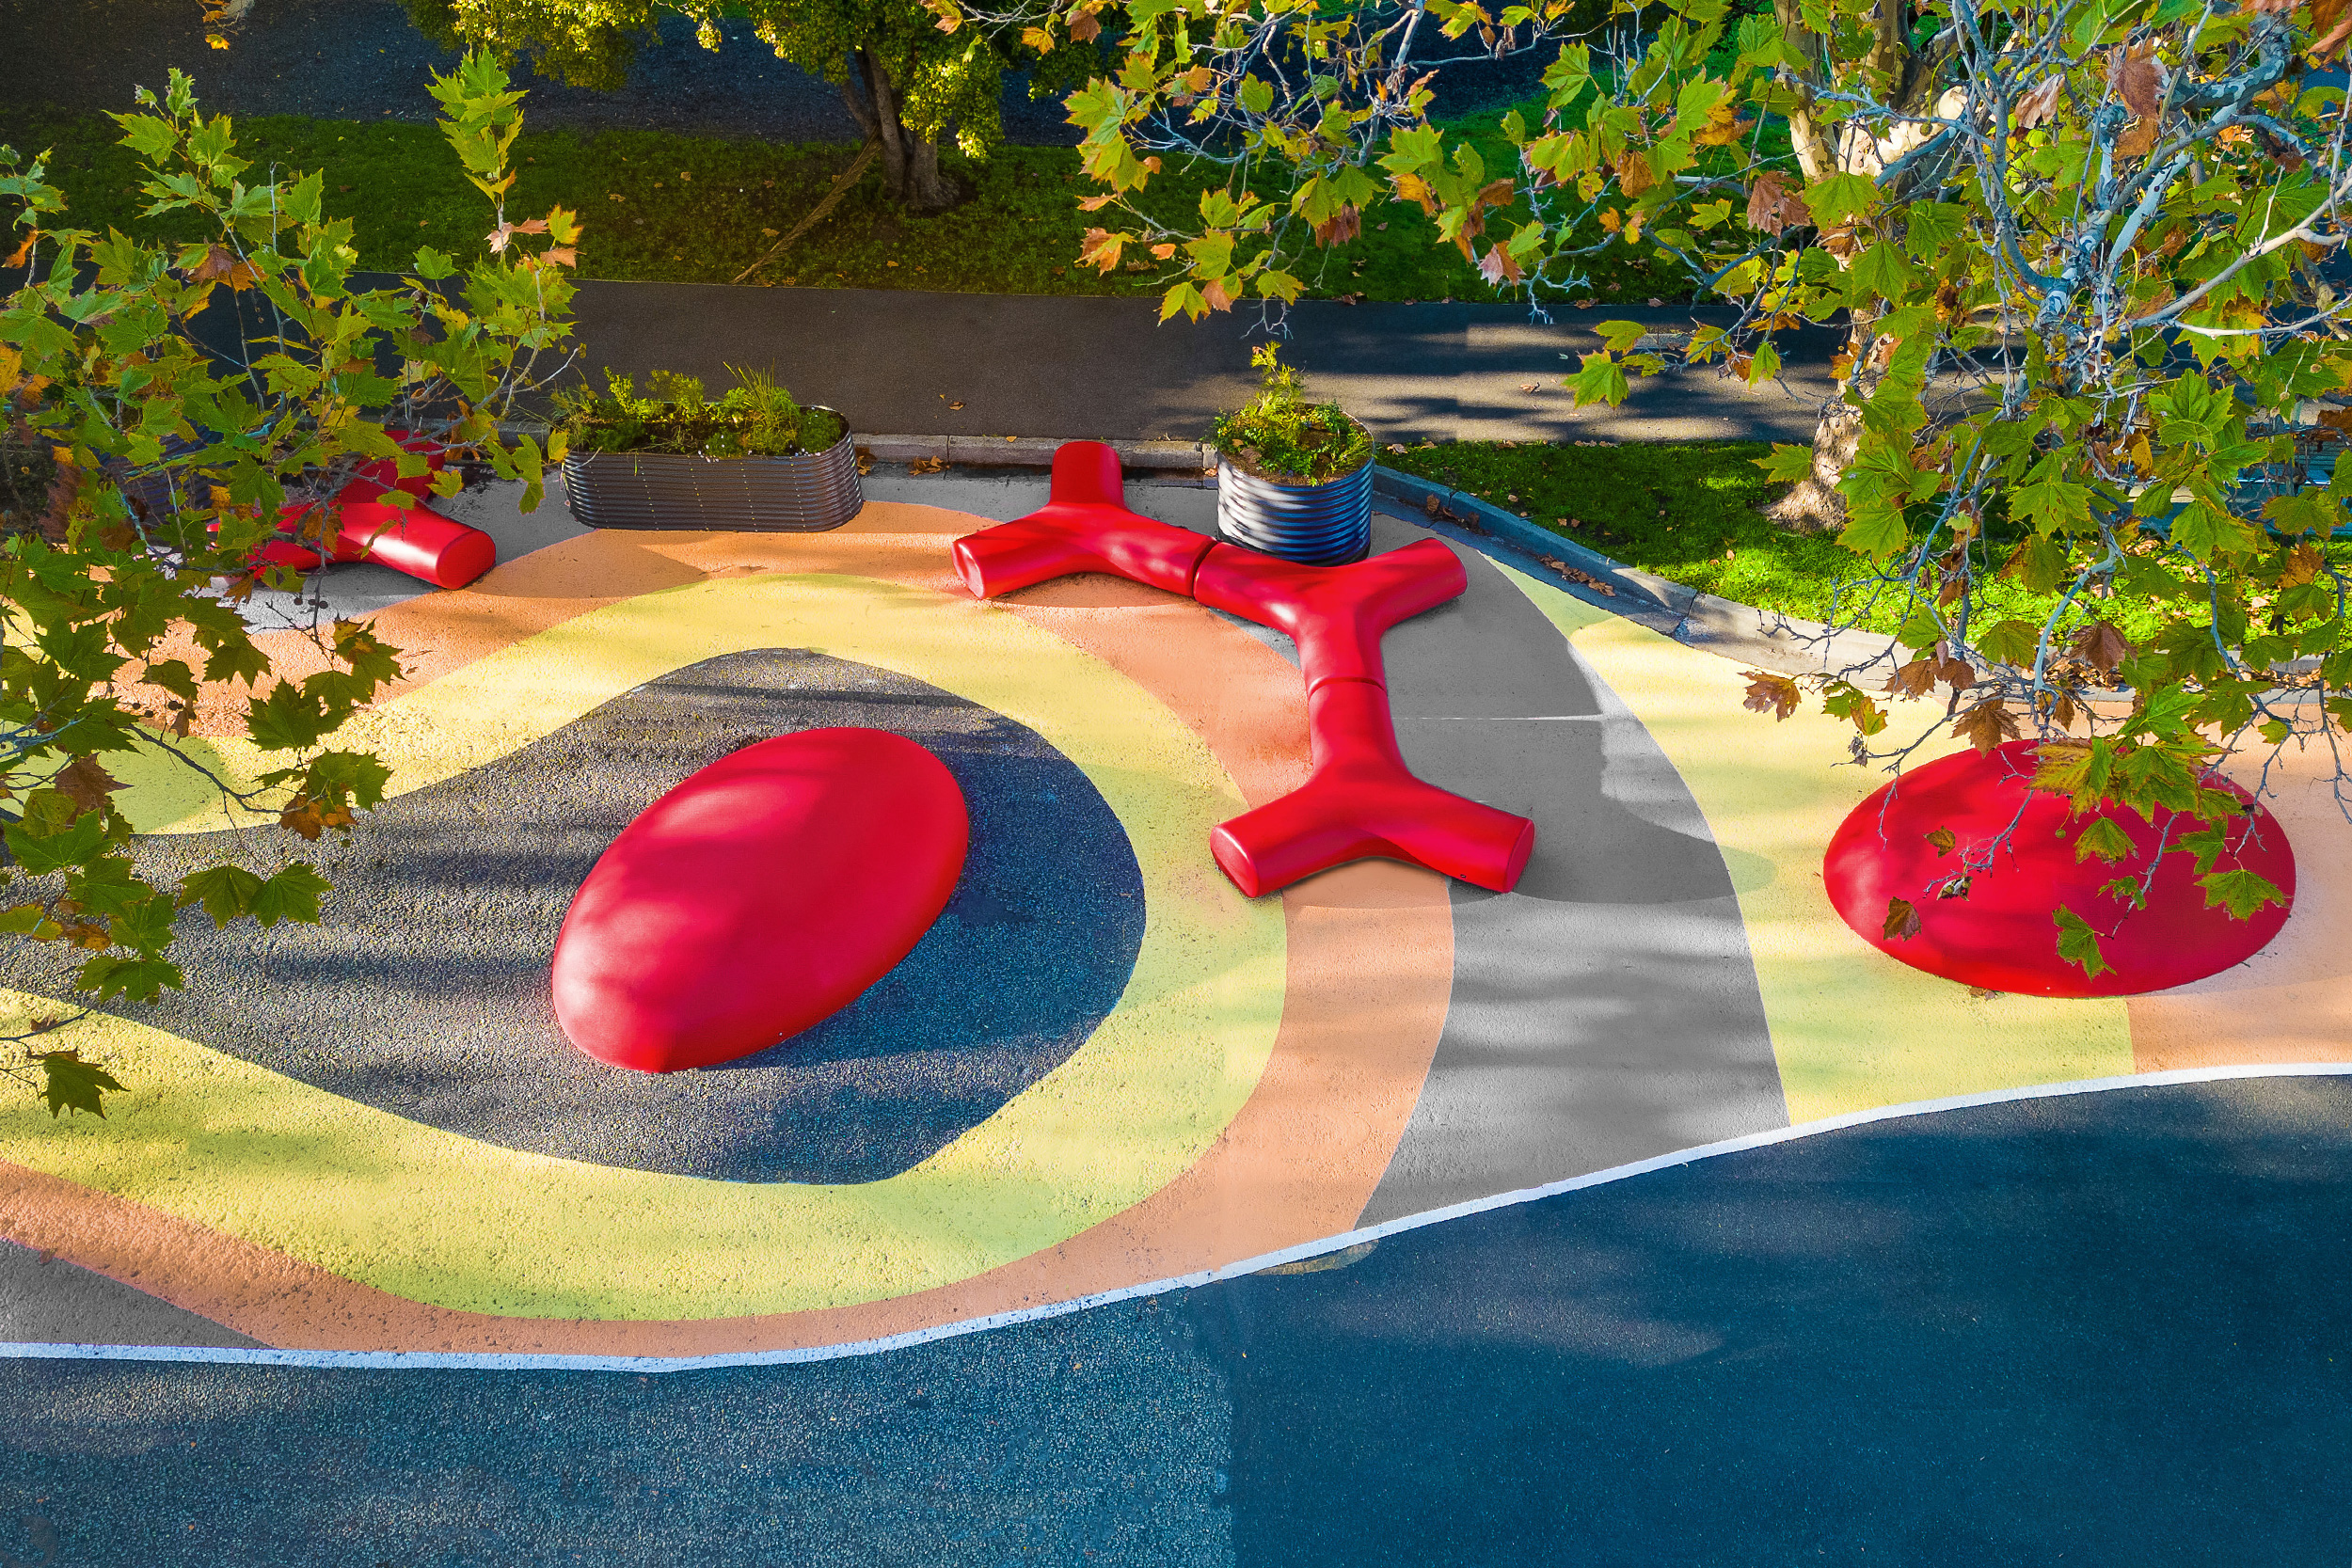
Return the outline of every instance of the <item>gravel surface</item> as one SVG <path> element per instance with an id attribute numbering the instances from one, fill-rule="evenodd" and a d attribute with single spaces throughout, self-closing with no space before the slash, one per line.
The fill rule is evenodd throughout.
<path id="1" fill-rule="evenodd" d="M 867 1182 L 906 1170 L 976 1125 L 1073 1053 L 1120 997 L 1139 947 L 1145 917 L 1140 873 L 1117 817 L 1083 773 L 1030 729 L 909 677 L 799 649 L 727 655 L 648 683 L 501 761 L 386 803 L 342 842 L 321 840 L 320 869 L 335 886 L 318 926 L 213 927 L 199 913 L 184 917 L 177 950 L 188 987 L 127 1015 L 401 1117 L 513 1148 L 653 1171 L 747 1181 Z M 912 954 L 843 1011 L 773 1050 L 716 1069 L 655 1076 L 602 1065 L 569 1046 L 548 1004 L 548 964 L 565 908 L 598 854 L 645 806 L 694 770 L 754 740 L 827 725 L 863 725 L 902 734 L 931 749 L 958 779 L 972 819 L 971 852 L 948 907 Z M 167 879 L 224 856 L 274 870 L 276 829 L 142 839 L 142 865 Z M 24 988 L 65 995 L 72 958 L 45 946 L 24 954 Z"/>

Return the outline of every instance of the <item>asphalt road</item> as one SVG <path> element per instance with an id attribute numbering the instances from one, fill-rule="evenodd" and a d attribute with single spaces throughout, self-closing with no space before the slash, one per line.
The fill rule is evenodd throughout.
<path id="1" fill-rule="evenodd" d="M 842 409 L 857 433 L 1202 440 L 1218 410 L 1238 406 L 1257 387 L 1248 356 L 1266 337 L 1254 309 L 1161 325 L 1154 300 L 591 281 L 581 283 L 574 307 L 584 372 L 599 386 L 606 367 L 641 374 L 657 367 L 691 372 L 716 388 L 733 384 L 730 365 L 770 370 L 800 398 Z M 1837 335 L 1826 328 L 1788 334 L 1783 382 L 1753 392 L 1707 367 L 1639 381 L 1621 408 L 1573 408 L 1562 383 L 1600 342 L 1593 325 L 1603 319 L 1637 320 L 1658 331 L 1690 330 L 1693 312 L 1683 307 L 1556 309 L 1543 321 L 1522 305 L 1485 303 L 1347 304 L 1314 300 L 1288 311 L 1286 359 L 1305 371 L 1311 394 L 1338 401 L 1382 439 L 1639 440 L 1760 439 L 1810 442 L 1825 398 Z"/>
<path id="2" fill-rule="evenodd" d="M 45 1360 L 0 1362 L 0 1554 L 68 1565 L 853 1564 L 1594 1564 L 2211 1565 L 2342 1568 L 2352 1501 L 2352 1078 L 2317 1076 L 2147 1087 L 1963 1109 L 1820 1133 L 1389 1236 L 1340 1267 L 1248 1277 L 867 1357 L 685 1373 L 374 1371 Z"/>

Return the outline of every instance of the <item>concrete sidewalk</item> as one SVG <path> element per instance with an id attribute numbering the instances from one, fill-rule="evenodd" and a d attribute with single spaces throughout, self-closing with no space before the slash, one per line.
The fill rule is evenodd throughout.
<path id="1" fill-rule="evenodd" d="M 1201 440 L 1217 410 L 1237 405 L 1255 388 L 1248 355 L 1263 340 L 1254 309 L 1160 325 L 1154 300 L 746 287 L 583 280 L 575 308 L 585 372 L 600 383 L 604 369 L 688 371 L 716 388 L 731 383 L 730 366 L 770 370 L 799 397 L 842 409 L 858 434 Z M 1820 404 L 1834 390 L 1828 368 L 1839 334 L 1825 329 L 1788 335 L 1785 380 L 1755 393 L 1706 368 L 1639 382 L 1622 407 L 1575 409 L 1562 383 L 1598 344 L 1597 322 L 1632 319 L 1661 332 L 1690 329 L 1691 308 L 1603 306 L 1555 310 L 1549 325 L 1517 304 L 1343 304 L 1313 300 L 1291 309 L 1285 356 L 1307 372 L 1311 393 L 1337 400 L 1384 440 L 1811 440 Z"/>

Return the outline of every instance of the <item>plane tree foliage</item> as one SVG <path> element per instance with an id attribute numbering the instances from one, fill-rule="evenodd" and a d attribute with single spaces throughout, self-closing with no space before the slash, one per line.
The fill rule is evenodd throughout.
<path id="1" fill-rule="evenodd" d="M 320 543 L 338 527 L 333 499 L 370 464 L 421 476 L 427 463 L 402 444 L 422 436 L 458 459 L 433 481 L 447 495 L 467 464 L 524 483 L 534 505 L 550 451 L 501 421 L 567 357 L 575 217 L 565 211 L 511 221 L 504 207 L 521 99 L 491 58 L 478 55 L 434 83 L 445 135 L 496 214 L 486 259 L 466 269 L 429 246 L 390 284 L 358 277 L 350 223 L 323 214 L 324 172 L 261 167 L 239 153 L 230 119 L 203 114 L 183 73 L 115 119 L 142 164 L 143 214 L 194 239 L 82 230 L 40 155 L 0 147 L 0 210 L 8 213 L 0 302 L 0 953 L 33 942 L 79 950 L 78 1004 L 146 1003 L 183 982 L 172 947 L 185 921 L 316 921 L 327 882 L 291 848 L 350 826 L 384 795 L 389 770 L 375 755 L 336 744 L 342 726 L 401 675 L 400 656 L 365 624 L 280 609 L 303 578 L 257 553 L 290 527 L 294 540 Z M 238 818 L 278 823 L 286 838 L 161 883 L 141 873 L 119 795 L 126 780 L 180 771 L 208 780 Z M 32 1085 L 51 1110 L 98 1110 L 119 1082 L 73 1042 L 73 1006 L 59 1003 L 5 1042 L 0 1069 Z M 202 741 L 226 730 L 281 761 L 251 784 L 223 777 Z M 307 643 L 296 675 L 279 673 L 293 639 Z"/>
<path id="2" fill-rule="evenodd" d="M 1580 404 L 1619 404 L 1638 377 L 1707 366 L 1757 389 L 1776 381 L 1790 334 L 1814 325 L 1844 335 L 1814 443 L 1775 449 L 1789 526 L 1832 529 L 1852 554 L 1851 600 L 1901 611 L 1892 651 L 1842 663 L 1823 637 L 1810 664 L 1754 672 L 1749 705 L 1784 718 L 1810 699 L 1851 724 L 1855 760 L 1896 767 L 1946 730 L 1986 752 L 2015 736 L 2040 740 L 2035 785 L 2088 807 L 2118 801 L 2163 827 L 2154 856 L 2189 855 L 2207 900 L 2243 917 L 2283 895 L 2224 848 L 2241 807 L 2215 778 L 2225 760 L 2265 788 L 2289 752 L 2313 752 L 2345 802 L 2341 748 L 2352 704 L 2343 528 L 2352 469 L 2333 463 L 2347 432 L 2346 103 L 2335 61 L 2352 29 L 2346 0 L 1784 0 L 1736 11 L 1723 0 L 1671 0 L 1596 24 L 1555 0 L 1336 7 L 1307 0 L 1025 0 L 1012 5 L 928 0 L 946 30 L 1074 32 L 1118 24 L 1117 60 L 1069 98 L 1102 217 L 1085 257 L 1103 267 L 1147 251 L 1168 269 L 1163 317 L 1286 304 L 1301 287 L 1279 258 L 1298 225 L 1327 244 L 1351 236 L 1373 202 L 1407 202 L 1497 286 L 1543 305 L 1581 293 L 1595 258 L 1622 245 L 1679 268 L 1709 317 L 1684 332 L 1607 321 L 1568 383 Z M 1494 162 L 1428 115 L 1427 71 L 1446 57 L 1545 50 L 1541 98 L 1503 119 L 1509 159 Z M 2098 908 L 2054 911 L 2059 949 L 2088 971 L 2145 895 L 2154 861 L 2082 814 L 2074 851 L 2116 866 Z M 1232 176 L 1185 225 L 1156 222 L 1134 199 L 1171 156 L 1222 161 Z M 1916 901 L 1927 911 L 2008 851 L 2007 832 L 1954 846 L 1950 873 Z M 2023 585 L 2049 608 L 2027 618 L 1993 608 L 1993 584 Z"/>

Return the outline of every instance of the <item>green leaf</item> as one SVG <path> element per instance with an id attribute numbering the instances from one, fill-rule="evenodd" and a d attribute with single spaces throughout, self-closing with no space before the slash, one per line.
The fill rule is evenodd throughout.
<path id="1" fill-rule="evenodd" d="M 1856 259 L 1850 276 L 1849 299 L 1858 304 L 1873 296 L 1893 300 L 1900 298 L 1909 288 L 1912 273 L 1899 249 L 1890 242 L 1873 245 Z"/>
<path id="2" fill-rule="evenodd" d="M 2075 842 L 2075 859 L 2080 862 L 2094 855 L 2110 863 L 2121 861 L 2137 852 L 2137 847 L 2127 832 L 2110 817 L 2098 816 L 2079 834 Z"/>
<path id="3" fill-rule="evenodd" d="M 1607 351 L 1618 354 L 1629 353 L 1650 330 L 1640 323 L 1619 320 L 1599 322 L 1595 329 L 1602 339 Z"/>
<path id="4" fill-rule="evenodd" d="M 2216 871 L 2197 879 L 2205 892 L 2206 907 L 2223 907 L 2233 919 L 2248 919 L 2266 905 L 2286 903 L 2283 895 L 2277 886 L 2255 872 L 2240 868 L 2227 871 Z"/>
<path id="5" fill-rule="evenodd" d="M 35 1054 L 44 1075 L 41 1095 L 54 1118 L 64 1112 L 88 1110 L 103 1118 L 105 1115 L 101 1099 L 102 1092 L 124 1092 L 123 1085 L 96 1063 L 83 1060 L 78 1051 L 66 1050 Z"/>
<path id="6" fill-rule="evenodd" d="M 2072 574 L 2064 546 L 2049 538 L 2038 535 L 2026 541 L 2004 569 L 2030 591 L 2037 594 L 2049 593 Z"/>
<path id="7" fill-rule="evenodd" d="M 1198 319 L 1207 313 L 1208 308 L 1205 298 L 1195 285 L 1185 281 L 1168 290 L 1165 295 L 1159 320 L 1165 322 L 1181 312 L 1190 319 Z"/>
<path id="8" fill-rule="evenodd" d="M 2087 977 L 2093 978 L 2112 969 L 2103 957 L 2096 932 L 2086 921 L 2070 910 L 2061 906 L 2053 916 L 2058 933 L 2058 949 L 2062 959 L 2082 968 Z"/>
<path id="9" fill-rule="evenodd" d="M 2067 531 L 2089 522 L 2090 494 L 2087 486 L 2058 479 L 2053 463 L 2038 465 L 2034 481 L 2017 486 L 2010 494 L 2011 515 L 2028 523 L 2040 534 Z"/>
<path id="10" fill-rule="evenodd" d="M 155 895 L 128 905 L 109 922 L 110 936 L 116 945 L 132 949 L 146 958 L 158 957 L 173 939 L 174 904 L 170 897 Z"/>
<path id="11" fill-rule="evenodd" d="M 2264 547 L 2265 535 L 2254 527 L 2228 512 L 2201 501 L 2191 501 L 2172 521 L 2170 539 L 2201 562 L 2209 562 L 2217 556 L 2252 553 Z"/>
<path id="12" fill-rule="evenodd" d="M 1963 204 L 1922 201 L 1914 203 L 1904 211 L 1907 226 L 1906 245 L 1912 256 L 1923 262 L 1931 261 L 1939 250 L 1958 240 L 1966 228 L 1969 209 Z"/>
<path id="13" fill-rule="evenodd" d="M 255 744 L 265 750 L 303 749 L 317 742 L 327 724 L 320 702 L 294 683 L 281 680 L 272 687 L 266 696 L 248 699 L 247 726 Z"/>
<path id="14" fill-rule="evenodd" d="M 318 172 L 313 172 L 285 192 L 284 199 L 288 214 L 295 223 L 305 226 L 314 225 L 320 220 L 323 197 L 323 175 Z"/>
<path id="15" fill-rule="evenodd" d="M 101 1002 L 120 994 L 135 1002 L 152 1003 L 166 988 L 178 989 L 184 980 L 178 967 L 158 958 L 126 958 L 102 952 L 91 958 L 76 975 L 76 987 L 94 993 Z"/>
<path id="16" fill-rule="evenodd" d="M 200 904 L 205 913 L 213 919 L 217 929 L 251 911 L 262 886 L 260 877 L 235 865 L 217 865 L 186 876 L 182 882 L 181 902 Z"/>
<path id="17" fill-rule="evenodd" d="M 1570 384 L 1575 405 L 1581 406 L 1598 403 L 1613 407 L 1621 404 L 1629 394 L 1629 386 L 1622 366 L 1607 353 L 1583 355 L 1581 369 Z"/>
<path id="18" fill-rule="evenodd" d="M 1917 650 L 1931 648 L 1947 637 L 1947 631 L 1929 606 L 1922 604 L 1915 607 L 1895 633 L 1897 640 L 1906 646 Z"/>
<path id="19" fill-rule="evenodd" d="M 1767 458 L 1754 460 L 1772 482 L 1794 483 L 1809 478 L 1813 471 L 1814 452 L 1809 446 L 1775 443 Z"/>
<path id="20" fill-rule="evenodd" d="M 2030 666 L 2040 648 L 2040 628 L 2032 623 L 2014 618 L 2005 620 L 1979 634 L 1974 640 L 1977 650 L 1989 661 L 2025 668 Z"/>
<path id="21" fill-rule="evenodd" d="M 250 911 L 263 927 L 273 927 L 281 920 L 314 925 L 320 920 L 319 897 L 332 889 L 329 883 L 307 863 L 294 863 L 260 885 L 253 897 Z"/>
<path id="22" fill-rule="evenodd" d="M 9 824 L 1 837 L 24 872 L 35 876 L 61 871 L 80 864 L 97 855 L 105 841 L 107 825 L 104 812 L 94 811 L 84 813 L 61 831 L 45 832 L 39 831 L 29 811 L 23 820 Z"/>
<path id="23" fill-rule="evenodd" d="M 1909 541 L 1910 531 L 1899 510 L 1891 507 L 1865 508 L 1850 506 L 1849 520 L 1838 535 L 1839 542 L 1848 548 L 1873 561 L 1883 561 L 1902 549 Z"/>
<path id="24" fill-rule="evenodd" d="M 1827 229 L 1837 227 L 1855 214 L 1867 210 L 1876 195 L 1876 186 L 1870 179 L 1863 175 L 1840 172 L 1827 176 L 1808 185 L 1801 194 L 1818 227 Z"/>

